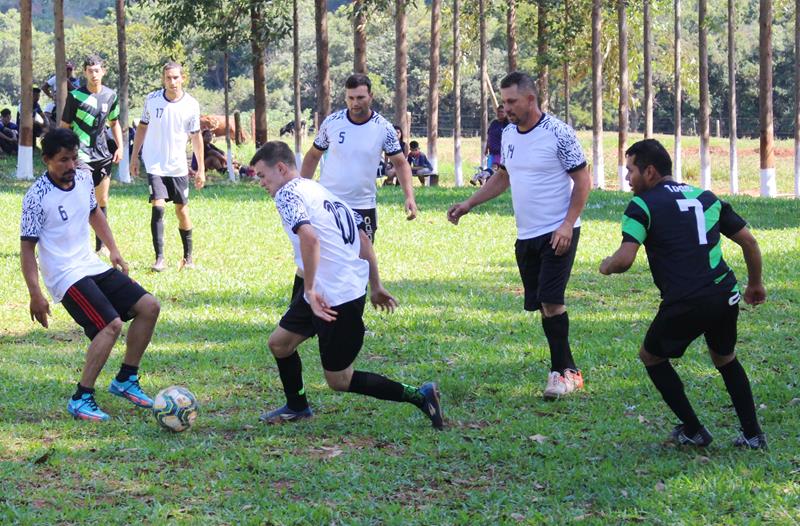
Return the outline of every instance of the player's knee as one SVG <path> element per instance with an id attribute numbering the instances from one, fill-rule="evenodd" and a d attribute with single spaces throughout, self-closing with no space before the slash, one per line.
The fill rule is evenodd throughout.
<path id="1" fill-rule="evenodd" d="M 117 317 L 106 325 L 103 330 L 110 332 L 113 336 L 118 337 L 122 330 L 124 324 L 121 319 Z"/>
<path id="2" fill-rule="evenodd" d="M 712 351 L 709 351 L 713 363 L 716 368 L 723 367 L 733 361 L 736 357 L 735 351 L 730 353 L 731 354 L 721 355 L 716 353 Z"/>
<path id="3" fill-rule="evenodd" d="M 649 352 L 643 347 L 641 347 L 639 353 L 639 357 L 643 364 L 647 367 L 653 366 L 666 361 L 666 359 L 655 355 Z"/>
<path id="4" fill-rule="evenodd" d="M 542 303 L 541 307 L 543 315 L 547 318 L 557 316 L 566 312 L 566 307 L 562 304 L 554 304 Z"/>
<path id="5" fill-rule="evenodd" d="M 287 342 L 284 341 L 274 333 L 270 335 L 268 342 L 268 346 L 270 350 L 274 357 L 279 358 L 284 358 L 290 355 L 295 351 Z"/>
<path id="6" fill-rule="evenodd" d="M 140 300 L 142 303 L 137 309 L 137 316 L 144 316 L 148 318 L 157 319 L 160 313 L 160 303 L 154 296 L 147 294 Z"/>
<path id="7" fill-rule="evenodd" d="M 333 373 L 326 371 L 325 373 L 325 377 L 327 384 L 332 390 L 340 392 L 345 392 L 349 391 L 352 375 L 346 375 L 341 372 Z"/>

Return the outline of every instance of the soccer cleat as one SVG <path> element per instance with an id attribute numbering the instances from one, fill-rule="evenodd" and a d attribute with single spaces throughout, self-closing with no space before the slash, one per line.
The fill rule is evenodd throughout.
<path id="1" fill-rule="evenodd" d="M 110 419 L 109 415 L 101 410 L 97 405 L 92 394 L 90 393 L 84 393 L 79 400 L 70 399 L 67 406 L 68 412 L 76 419 L 99 421 L 105 421 Z"/>
<path id="2" fill-rule="evenodd" d="M 151 267 L 151 270 L 155 272 L 160 272 L 164 270 L 165 269 L 165 265 L 164 258 L 159 256 Z"/>
<path id="3" fill-rule="evenodd" d="M 119 382 L 116 378 L 112 380 L 108 390 L 110 393 L 127 399 L 136 405 L 143 408 L 153 408 L 153 400 L 146 394 L 142 390 L 139 384 L 138 375 L 131 375 L 127 381 L 123 382 Z"/>
<path id="4" fill-rule="evenodd" d="M 740 433 L 740 435 L 734 440 L 733 445 L 736 447 L 750 449 L 760 449 L 764 450 L 768 449 L 766 437 L 764 433 L 760 433 L 750 438 L 745 437 L 744 433 Z"/>
<path id="5" fill-rule="evenodd" d="M 705 447 L 711 444 L 713 438 L 709 431 L 703 426 L 691 437 L 686 434 L 684 430 L 684 424 L 676 425 L 670 435 L 670 439 L 675 443 L 679 445 L 683 445 L 701 447 Z"/>
<path id="6" fill-rule="evenodd" d="M 433 427 L 439 430 L 443 429 L 443 414 L 441 410 L 440 395 L 437 384 L 433 382 L 427 382 L 419 388 L 420 393 L 424 396 L 425 400 L 424 404 L 420 409 L 430 418 Z"/>
<path id="7" fill-rule="evenodd" d="M 261 413 L 260 420 L 268 424 L 277 424 L 287 422 L 292 422 L 310 418 L 313 417 L 313 412 L 309 406 L 304 409 L 299 411 L 292 410 L 286 405 L 281 407 L 272 411 Z"/>
<path id="8" fill-rule="evenodd" d="M 567 389 L 566 394 L 570 393 L 583 388 L 584 382 L 581 371 L 578 370 L 566 369 L 563 374 L 565 383 Z"/>
<path id="9" fill-rule="evenodd" d="M 195 264 L 193 263 L 193 259 L 190 257 L 186 258 L 182 258 L 179 264 L 179 270 L 181 270 L 185 269 L 190 270 L 195 268 Z"/>
<path id="10" fill-rule="evenodd" d="M 549 373 L 545 390 L 543 392 L 543 398 L 546 400 L 555 400 L 567 393 L 567 387 L 565 377 L 557 371 L 553 371 Z"/>

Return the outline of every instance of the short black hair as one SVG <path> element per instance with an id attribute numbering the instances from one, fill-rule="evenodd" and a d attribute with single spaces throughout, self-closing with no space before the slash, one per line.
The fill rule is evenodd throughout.
<path id="1" fill-rule="evenodd" d="M 83 65 L 84 71 L 87 67 L 99 65 L 105 69 L 105 62 L 103 58 L 96 54 L 91 54 L 84 58 Z"/>
<path id="2" fill-rule="evenodd" d="M 8 108 L 3 108 L 1 112 L 0 110 L 0 116 L 12 115 L 11 114 L 11 110 Z"/>
<path id="3" fill-rule="evenodd" d="M 508 74 L 501 80 L 500 87 L 503 88 L 509 88 L 515 85 L 520 89 L 532 91 L 534 95 L 538 96 L 538 92 L 534 81 L 532 77 L 526 73 L 519 71 L 515 71 Z"/>
<path id="4" fill-rule="evenodd" d="M 642 172 L 651 164 L 662 177 L 672 176 L 672 161 L 669 154 L 662 144 L 655 139 L 645 139 L 635 143 L 628 148 L 624 154 L 628 157 L 634 156 L 633 164 Z"/>
<path id="5" fill-rule="evenodd" d="M 364 74 L 358 73 L 354 73 L 347 78 L 345 82 L 345 89 L 354 89 L 362 85 L 367 87 L 367 91 L 371 94 L 371 82 L 368 76 Z"/>
<path id="6" fill-rule="evenodd" d="M 282 162 L 291 168 L 296 168 L 295 155 L 287 144 L 281 141 L 268 141 L 256 151 L 256 152 L 248 164 L 253 167 L 257 162 L 261 161 L 270 167 L 274 167 L 278 162 Z"/>
<path id="7" fill-rule="evenodd" d="M 414 140 L 409 143 L 409 148 L 412 149 L 419 149 L 419 145 L 418 141 Z"/>
<path id="8" fill-rule="evenodd" d="M 54 128 L 45 135 L 42 140 L 42 156 L 51 158 L 57 154 L 62 148 L 71 151 L 76 150 L 80 144 L 78 136 L 71 129 L 63 128 Z"/>

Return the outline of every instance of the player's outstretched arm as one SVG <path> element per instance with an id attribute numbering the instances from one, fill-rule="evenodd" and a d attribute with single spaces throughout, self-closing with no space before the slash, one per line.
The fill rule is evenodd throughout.
<path id="1" fill-rule="evenodd" d="M 331 307 L 327 302 L 324 297 L 315 290 L 315 278 L 320 258 L 320 248 L 318 238 L 313 228 L 310 224 L 302 224 L 297 230 L 297 234 L 300 240 L 300 248 L 304 269 L 304 291 L 314 314 L 324 321 L 328 322 L 335 321 L 337 313 Z"/>
<path id="2" fill-rule="evenodd" d="M 300 171 L 300 174 L 303 178 L 312 179 L 313 177 L 319 162 L 323 155 L 323 151 L 312 145 L 306 153 L 303 159 Z"/>
<path id="3" fill-rule="evenodd" d="M 759 246 L 757 241 L 747 227 L 744 227 L 735 234 L 728 237 L 741 247 L 747 268 L 748 272 L 748 282 L 745 290 L 744 297 L 746 303 L 752 305 L 758 305 L 766 302 L 766 291 L 762 279 L 762 258 Z"/>
<path id="4" fill-rule="evenodd" d="M 89 215 L 89 223 L 99 238 L 109 248 L 109 259 L 113 267 L 118 269 L 127 275 L 129 270 L 127 262 L 122 257 L 116 244 L 105 214 L 99 213 L 96 207 Z"/>
<path id="5" fill-rule="evenodd" d="M 370 300 L 374 308 L 381 310 L 385 310 L 391 313 L 399 305 L 396 299 L 384 288 L 380 279 L 376 255 L 368 236 L 365 232 L 359 230 L 360 240 L 360 250 L 359 257 L 369 263 L 369 272 Z"/>
<path id="6" fill-rule="evenodd" d="M 626 272 L 632 265 L 638 252 L 640 245 L 637 243 L 626 241 L 628 242 L 622 242 L 620 246 L 614 254 L 604 259 L 600 264 L 599 271 L 602 274 L 607 275 Z"/>
<path id="7" fill-rule="evenodd" d="M 31 320 L 37 320 L 43 327 L 48 328 L 48 315 L 51 314 L 48 301 L 43 294 L 39 285 L 38 270 L 38 266 L 35 254 L 35 241 L 22 240 L 20 252 L 22 272 L 29 292 L 30 298 L 29 309 Z"/>
<path id="8" fill-rule="evenodd" d="M 140 122 L 137 126 L 134 138 L 133 150 L 132 150 L 130 162 L 130 170 L 132 178 L 138 176 L 140 162 L 139 161 L 139 156 L 145 137 L 147 130 L 147 124 Z"/>
<path id="9" fill-rule="evenodd" d="M 500 195 L 508 189 L 510 185 L 509 176 L 504 167 L 500 167 L 495 171 L 494 175 L 469 198 L 465 201 L 451 206 L 447 213 L 447 217 L 450 222 L 456 225 L 459 223 L 460 217 L 468 213 L 475 207 Z"/>
<path id="10" fill-rule="evenodd" d="M 394 167 L 397 178 L 405 195 L 405 208 L 407 215 L 407 220 L 412 220 L 416 218 L 418 211 L 415 199 L 412 180 L 412 169 L 403 153 L 399 152 L 389 157 Z"/>

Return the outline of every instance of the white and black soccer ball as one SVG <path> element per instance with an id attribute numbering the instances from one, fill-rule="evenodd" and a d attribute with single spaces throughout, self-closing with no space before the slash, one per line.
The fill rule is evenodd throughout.
<path id="1" fill-rule="evenodd" d="M 187 389 L 181 386 L 171 386 L 162 390 L 157 394 L 152 408 L 154 416 L 160 425 L 165 428 L 174 432 L 181 432 L 186 430 L 194 423 L 199 411 L 199 405 L 195 396 Z"/>

